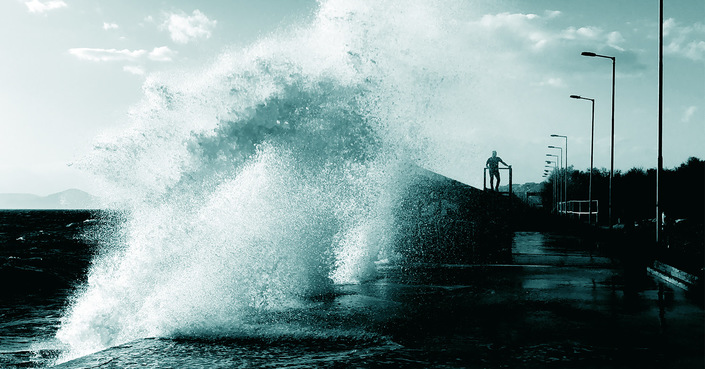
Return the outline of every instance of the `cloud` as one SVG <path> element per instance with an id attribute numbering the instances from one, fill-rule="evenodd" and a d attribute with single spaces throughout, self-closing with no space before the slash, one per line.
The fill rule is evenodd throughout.
<path id="1" fill-rule="evenodd" d="M 547 48 L 563 47 L 568 42 L 573 42 L 605 44 L 620 52 L 626 51 L 623 45 L 627 42 L 621 33 L 616 31 L 608 32 L 599 27 L 591 26 L 571 26 L 562 30 L 552 27 L 555 20 L 563 15 L 559 10 L 545 10 L 542 15 L 515 13 L 485 14 L 476 24 L 482 28 L 482 32 L 494 43 L 499 42 L 507 43 L 506 48 L 515 49 L 521 48 L 532 52 L 546 52 Z"/>
<path id="2" fill-rule="evenodd" d="M 104 22 L 103 25 L 103 29 L 106 30 L 114 29 L 118 29 L 120 27 L 115 23 L 108 23 Z"/>
<path id="3" fill-rule="evenodd" d="M 548 17 L 549 19 L 558 17 L 563 13 L 560 11 L 555 11 L 547 10 L 544 12 L 547 19 Z"/>
<path id="4" fill-rule="evenodd" d="M 664 37 L 669 35 L 672 32 L 676 25 L 675 24 L 675 20 L 672 18 L 668 18 L 670 19 L 666 19 L 663 23 L 663 33 Z"/>
<path id="5" fill-rule="evenodd" d="M 575 42 L 589 43 L 598 45 L 605 44 L 617 51 L 622 52 L 628 52 L 623 46 L 625 44 L 626 40 L 621 33 L 617 31 L 607 32 L 598 27 L 589 26 L 579 27 L 568 27 L 559 33 L 559 38 L 566 41 Z"/>
<path id="6" fill-rule="evenodd" d="M 31 13 L 44 13 L 51 10 L 67 7 L 67 5 L 64 1 L 60 0 L 54 0 L 43 2 L 36 0 L 26 0 L 25 4 Z"/>
<path id="7" fill-rule="evenodd" d="M 538 83 L 539 86 L 547 86 L 551 87 L 560 88 L 566 87 L 566 85 L 562 79 L 558 77 L 550 77 Z"/>
<path id="8" fill-rule="evenodd" d="M 637 51 L 630 49 L 633 45 L 625 39 L 624 34 L 613 29 L 607 30 L 593 25 L 575 25 L 567 27 L 561 24 L 562 13 L 548 10 L 539 14 L 505 13 L 483 15 L 479 20 L 467 23 L 467 32 L 483 47 L 487 47 L 487 52 L 497 51 L 494 60 L 504 59 L 508 63 L 514 63 L 511 72 L 505 73 L 504 77 L 520 74 L 517 68 L 528 63 L 536 64 L 539 69 L 550 66 L 554 69 L 572 68 L 575 62 L 575 56 L 582 50 L 604 51 L 619 58 L 621 66 L 628 66 L 630 73 L 641 73 L 645 67 L 639 60 Z M 562 88 L 567 77 L 559 74 L 554 76 L 547 70 L 546 75 L 553 77 L 560 77 L 564 80 L 535 76 L 532 85 L 556 88 Z M 573 50 L 573 54 L 567 54 L 565 50 Z"/>
<path id="9" fill-rule="evenodd" d="M 489 14 L 483 15 L 480 21 L 482 25 L 490 28 L 509 27 L 515 28 L 520 27 L 528 20 L 537 19 L 539 16 L 535 14 L 510 13 L 504 12 L 506 13 L 495 14 L 497 15 Z"/>
<path id="10" fill-rule="evenodd" d="M 525 44 L 534 49 L 541 49 L 546 46 L 550 39 L 550 35 L 543 30 L 537 22 L 543 18 L 535 14 L 509 13 L 505 13 L 496 14 L 487 14 L 483 16 L 477 24 L 482 28 L 485 33 L 488 31 L 504 40 L 521 44 Z"/>
<path id="11" fill-rule="evenodd" d="M 161 47 L 157 47 L 152 51 L 148 54 L 149 59 L 156 61 L 172 61 L 172 57 L 177 53 L 166 46 Z"/>
<path id="12" fill-rule="evenodd" d="M 625 42 L 625 41 L 624 37 L 619 32 L 615 31 L 610 33 L 607 36 L 607 44 L 611 47 L 620 51 L 626 50 L 619 45 Z"/>
<path id="13" fill-rule="evenodd" d="M 199 38 L 210 38 L 212 29 L 216 26 L 217 21 L 208 19 L 205 15 L 198 10 L 194 10 L 192 16 L 188 16 L 184 14 L 177 14 L 173 13 L 168 15 L 168 19 L 161 26 L 169 31 L 172 40 L 177 43 L 185 44 Z"/>
<path id="14" fill-rule="evenodd" d="M 139 66 L 124 66 L 122 70 L 132 74 L 139 75 L 144 75 L 145 73 L 145 69 Z"/>
<path id="15" fill-rule="evenodd" d="M 698 41 L 692 41 L 683 47 L 683 55 L 687 58 L 696 61 L 701 61 L 705 60 L 705 41 L 700 40 Z"/>
<path id="16" fill-rule="evenodd" d="M 694 61 L 701 61 L 705 60 L 705 24 L 701 23 L 696 23 L 686 26 L 679 25 L 673 18 L 668 18 L 664 23 L 664 51 L 665 53 L 690 59 Z"/>
<path id="17" fill-rule="evenodd" d="M 563 14 L 559 11 L 545 10 L 542 16 L 535 14 L 511 13 L 487 14 L 482 16 L 476 24 L 482 28 L 481 32 L 494 42 L 499 42 L 508 43 L 507 48 L 512 49 L 520 48 L 535 52 L 543 52 L 552 47 L 559 47 L 567 42 L 596 42 L 607 45 L 621 52 L 626 50 L 622 47 L 626 40 L 619 31 L 605 32 L 602 28 L 593 26 L 570 27 L 560 30 L 553 27 L 553 22 Z"/>
<path id="18" fill-rule="evenodd" d="M 686 108 L 681 118 L 682 122 L 686 123 L 690 122 L 691 119 L 697 110 L 697 107 L 695 106 L 691 106 L 687 108 Z"/>
<path id="19" fill-rule="evenodd" d="M 85 48 L 73 48 L 69 49 L 69 53 L 79 58 L 77 59 L 97 62 L 102 61 L 115 61 L 126 60 L 131 61 L 137 59 L 146 53 L 146 50 L 135 50 L 133 51 L 126 49 L 121 50 L 113 49 Z"/>
<path id="20" fill-rule="evenodd" d="M 599 42 L 604 43 L 619 51 L 626 51 L 622 46 L 626 41 L 620 32 L 615 31 L 607 33 L 602 28 L 593 26 L 569 27 L 562 30 L 553 29 L 550 23 L 563 14 L 559 11 L 545 10 L 542 17 L 536 14 L 509 13 L 489 14 L 483 15 L 477 24 L 483 28 L 483 33 L 489 35 L 494 41 L 499 40 L 510 43 L 515 43 L 510 48 L 522 47 L 534 51 L 543 51 L 552 45 L 556 46 L 567 41 L 592 42 Z"/>
<path id="21" fill-rule="evenodd" d="M 579 27 L 581 28 L 570 27 L 562 31 L 560 35 L 561 38 L 569 40 L 596 40 L 601 38 L 604 32 L 600 28 L 587 26 L 588 27 Z"/>
<path id="22" fill-rule="evenodd" d="M 137 61 L 146 56 L 150 60 L 160 62 L 170 62 L 177 53 L 165 46 L 161 47 L 155 47 L 150 53 L 143 49 L 134 50 L 122 49 L 124 50 L 111 49 L 89 48 L 75 48 L 69 49 L 69 53 L 81 60 L 96 62 L 129 61 Z M 131 70 L 123 69 L 127 71 L 134 72 Z"/>

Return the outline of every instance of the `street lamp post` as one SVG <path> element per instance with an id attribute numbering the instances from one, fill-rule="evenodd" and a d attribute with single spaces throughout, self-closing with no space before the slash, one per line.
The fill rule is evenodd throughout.
<path id="1" fill-rule="evenodd" d="M 555 202 L 556 204 L 555 198 L 555 182 L 554 184 L 552 187 L 552 199 L 554 208 L 555 210 Z M 549 177 L 550 180 L 550 170 L 544 169 L 544 177 Z M 554 166 L 545 165 L 545 168 L 551 168 Z M 553 180 L 555 181 L 555 177 Z"/>
<path id="2" fill-rule="evenodd" d="M 555 134 L 551 134 L 551 137 L 561 137 L 565 139 L 565 166 L 566 170 L 565 183 L 565 192 L 564 190 L 566 203 L 568 202 L 568 198 L 567 194 L 568 194 L 567 190 L 568 178 L 569 178 L 568 171 L 569 166 L 568 161 L 568 141 L 567 136 L 559 135 Z"/>
<path id="3" fill-rule="evenodd" d="M 595 100 L 591 98 L 582 97 L 578 95 L 570 95 L 571 98 L 578 99 L 589 100 L 592 104 L 591 127 L 591 139 L 590 162 L 589 185 L 589 203 L 588 208 L 589 214 L 588 219 L 588 223 L 592 224 L 591 221 L 591 216 L 592 194 L 592 187 L 593 165 L 594 139 L 594 114 Z"/>
<path id="4" fill-rule="evenodd" d="M 545 168 L 549 168 L 553 170 L 544 169 L 544 176 L 550 176 L 551 171 L 555 171 L 555 164 L 551 161 L 547 160 L 546 163 Z M 555 211 L 556 209 L 556 202 L 557 204 L 556 197 L 556 178 L 554 175 L 553 181 L 554 183 L 552 187 L 553 205 Z M 549 164 L 553 164 L 554 165 L 549 165 Z"/>
<path id="5" fill-rule="evenodd" d="M 661 239 L 660 235 L 662 230 L 662 209 L 660 205 L 661 198 L 660 193 L 660 183 L 663 170 L 663 155 L 662 151 L 663 129 L 663 123 L 662 119 L 663 111 L 663 29 L 663 0 L 659 0 L 659 31 L 658 72 L 658 115 L 657 119 L 658 123 L 658 150 L 656 180 L 656 229 L 655 238 L 657 245 Z"/>
<path id="6" fill-rule="evenodd" d="M 546 154 L 546 156 L 549 156 L 554 158 L 555 162 L 553 162 L 556 175 L 555 178 L 556 196 L 560 203 L 561 194 L 560 187 L 559 178 L 558 161 L 559 163 L 558 155 L 552 154 Z M 560 210 L 558 204 L 556 204 L 556 211 L 559 212 Z M 547 162 L 551 162 L 553 161 L 547 161 Z"/>
<path id="7" fill-rule="evenodd" d="M 548 148 L 557 149 L 559 149 L 561 154 L 560 155 L 560 169 L 564 171 L 563 160 L 563 148 L 557 146 L 549 145 Z M 567 210 L 566 197 L 566 192 L 564 187 L 563 194 L 563 207 L 564 215 Z M 562 174 L 562 178 L 561 183 L 562 181 L 564 185 L 566 180 L 565 173 L 568 171 L 566 170 L 561 173 Z"/>
<path id="8" fill-rule="evenodd" d="M 593 52 L 582 52 L 581 55 L 591 57 L 598 57 L 610 59 L 612 60 L 612 103 L 611 126 L 611 159 L 609 184 L 608 215 L 609 224 L 609 228 L 612 229 L 612 188 L 614 165 L 614 121 L 615 99 L 615 69 L 616 59 L 615 57 L 597 54 Z"/>
<path id="9" fill-rule="evenodd" d="M 547 171 L 544 171 L 544 174 L 542 176 L 543 178 L 547 178 L 548 176 Z"/>

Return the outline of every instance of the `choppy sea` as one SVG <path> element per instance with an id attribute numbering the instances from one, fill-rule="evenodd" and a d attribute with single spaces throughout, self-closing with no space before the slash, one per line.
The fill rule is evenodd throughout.
<path id="1" fill-rule="evenodd" d="M 69 297 L 84 277 L 96 246 L 82 236 L 89 228 L 97 225 L 97 213 L 92 211 L 64 211 L 2 210 L 0 217 L 0 367 L 40 367 L 52 363 L 59 351 L 48 342 L 52 340 Z"/>

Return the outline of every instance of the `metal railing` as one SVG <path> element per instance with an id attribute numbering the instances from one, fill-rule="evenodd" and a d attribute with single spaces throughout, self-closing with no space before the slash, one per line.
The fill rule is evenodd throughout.
<path id="1" fill-rule="evenodd" d="M 502 170 L 507 170 L 508 172 L 508 192 L 501 192 L 504 193 L 508 193 L 510 197 L 511 196 L 513 192 L 512 187 L 512 167 L 510 166 L 511 167 L 507 167 L 497 168 L 501 171 Z M 486 167 L 485 166 L 483 173 L 483 190 L 487 190 L 488 189 L 487 185 L 487 181 L 488 173 L 490 168 Z"/>
<path id="2" fill-rule="evenodd" d="M 572 200 L 565 202 L 558 202 L 560 213 L 565 214 L 571 217 L 581 220 L 587 217 L 588 222 L 592 223 L 592 218 L 596 224 L 598 221 L 599 208 L 599 204 L 598 200 L 592 200 L 592 206 L 590 206 L 590 201 L 586 200 Z"/>

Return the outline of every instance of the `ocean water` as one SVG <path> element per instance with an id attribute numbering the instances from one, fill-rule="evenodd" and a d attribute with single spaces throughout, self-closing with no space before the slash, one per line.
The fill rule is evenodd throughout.
<path id="1" fill-rule="evenodd" d="M 60 322 L 61 315 L 67 306 L 69 298 L 84 279 L 91 260 L 96 250 L 96 244 L 84 236 L 92 229 L 100 226 L 98 213 L 93 211 L 47 211 L 25 210 L 1 210 L 0 215 L 0 318 L 0 367 L 40 367 L 53 363 L 59 353 L 56 346 L 42 346 L 43 342 L 51 341 Z"/>

